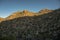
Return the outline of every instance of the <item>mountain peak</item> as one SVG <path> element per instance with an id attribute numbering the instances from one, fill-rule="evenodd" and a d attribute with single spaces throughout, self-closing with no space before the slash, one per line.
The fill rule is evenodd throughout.
<path id="1" fill-rule="evenodd" d="M 54 11 L 46 8 L 41 10 L 40 9 L 39 13 L 46 13 Z"/>
<path id="2" fill-rule="evenodd" d="M 23 13 L 28 13 L 30 11 L 26 10 L 23 10 Z"/>

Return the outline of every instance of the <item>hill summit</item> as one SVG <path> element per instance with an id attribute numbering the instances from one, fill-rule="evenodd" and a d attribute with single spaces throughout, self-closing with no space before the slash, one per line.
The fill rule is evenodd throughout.
<path id="1" fill-rule="evenodd" d="M 41 10 L 40 9 L 39 13 L 44 13 L 42 14 L 52 12 L 54 10 L 50 10 L 46 8 Z"/>
<path id="2" fill-rule="evenodd" d="M 54 10 L 44 9 L 40 11 L 36 13 L 37 12 L 31 12 L 27 10 L 23 10 L 22 12 L 15 12 L 10 15 L 3 20 L 3 18 L 0 18 L 0 21 L 8 20 L 20 17 L 29 16 L 36 16 L 48 13 L 48 12 L 52 12 Z"/>

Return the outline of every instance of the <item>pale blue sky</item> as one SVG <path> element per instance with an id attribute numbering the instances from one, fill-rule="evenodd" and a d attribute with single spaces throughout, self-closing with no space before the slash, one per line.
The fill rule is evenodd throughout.
<path id="1" fill-rule="evenodd" d="M 19 11 L 25 10 L 26 9 L 30 11 L 37 12 L 42 9 L 46 8 L 51 9 L 55 9 L 60 8 L 60 4 L 59 6 L 60 2 L 59 4 L 60 1 L 58 0 L 0 0 L 0 17 L 6 17 L 14 12 Z"/>

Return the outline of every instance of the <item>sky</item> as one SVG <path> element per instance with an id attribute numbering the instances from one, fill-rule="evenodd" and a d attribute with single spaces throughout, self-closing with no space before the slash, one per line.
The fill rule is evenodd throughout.
<path id="1" fill-rule="evenodd" d="M 8 16 L 14 12 L 26 10 L 33 11 L 33 12 L 37 12 L 41 10 L 46 8 L 51 9 L 56 9 L 60 8 L 60 4 L 59 6 L 60 2 L 59 4 L 60 0 L 0 0 L 0 17 L 3 17 L 4 18 Z"/>

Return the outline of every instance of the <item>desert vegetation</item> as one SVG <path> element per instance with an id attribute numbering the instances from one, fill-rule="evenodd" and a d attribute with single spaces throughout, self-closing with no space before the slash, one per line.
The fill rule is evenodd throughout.
<path id="1" fill-rule="evenodd" d="M 20 15 L 17 17 L 15 16 L 17 18 L 9 19 L 11 16 L 9 16 L 9 18 L 7 17 L 8 20 L 2 21 L 2 22 L 0 22 L 0 40 L 60 40 L 59 38 L 60 36 L 59 35 L 60 35 L 60 9 L 56 9 L 56 10 L 52 11 L 51 12 L 48 10 L 49 12 L 45 13 L 43 12 L 43 14 L 41 16 L 40 13 L 42 13 L 42 12 L 38 12 L 39 15 L 37 16 L 35 14 L 34 16 L 24 16 L 24 17 L 21 17 Z M 27 11 L 23 11 L 24 13 L 27 13 Z M 17 16 L 19 13 L 16 13 Z M 28 15 L 30 15 L 28 11 Z M 21 15 L 23 16 L 22 14 Z M 33 15 L 33 14 L 30 14 Z M 23 13 L 21 12 L 21 13 Z M 13 16 L 12 16 L 13 17 Z"/>

